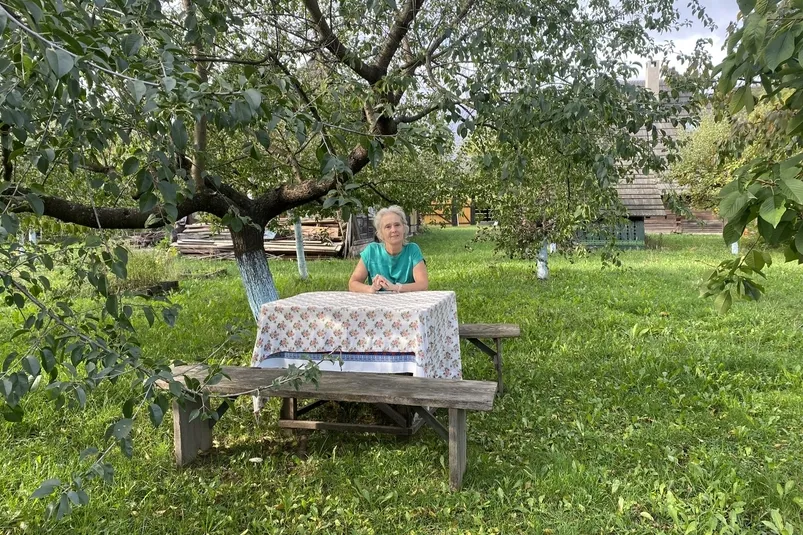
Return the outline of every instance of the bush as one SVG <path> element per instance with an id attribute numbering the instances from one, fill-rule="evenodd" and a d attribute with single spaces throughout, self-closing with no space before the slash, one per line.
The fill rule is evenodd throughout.
<path id="1" fill-rule="evenodd" d="M 175 250 L 157 249 L 132 250 L 129 255 L 127 267 L 127 279 L 116 279 L 114 286 L 118 291 L 129 290 L 139 290 L 152 287 L 161 282 L 177 280 L 180 273 Z"/>

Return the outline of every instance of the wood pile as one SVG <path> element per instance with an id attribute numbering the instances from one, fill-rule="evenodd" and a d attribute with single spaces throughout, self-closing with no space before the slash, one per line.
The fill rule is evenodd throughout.
<path id="1" fill-rule="evenodd" d="M 208 224 L 189 224 L 179 234 L 174 245 L 182 255 L 206 258 L 225 259 L 234 258 L 234 247 L 228 230 L 224 228 L 219 231 L 213 230 Z M 306 259 L 314 259 L 338 257 L 343 255 L 345 230 L 346 224 L 334 219 L 302 219 L 302 233 L 304 240 L 304 250 Z M 268 255 L 276 257 L 295 258 L 296 250 L 292 221 L 280 219 L 280 230 L 275 234 L 266 230 L 264 242 L 264 249 Z"/>
<path id="2" fill-rule="evenodd" d="M 129 243 L 134 247 L 143 248 L 148 247 L 152 247 L 164 239 L 165 235 L 165 231 L 160 230 L 158 231 L 146 231 L 137 233 L 130 236 L 128 238 Z"/>

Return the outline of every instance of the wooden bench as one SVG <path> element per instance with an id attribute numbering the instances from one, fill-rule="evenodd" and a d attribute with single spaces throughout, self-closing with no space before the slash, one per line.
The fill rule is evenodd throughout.
<path id="1" fill-rule="evenodd" d="M 520 336 L 520 329 L 518 325 L 514 324 L 498 323 L 500 324 L 459 324 L 459 337 L 466 339 L 478 348 L 491 357 L 495 367 L 497 375 L 497 392 L 500 396 L 503 392 L 502 365 L 502 339 L 507 338 L 515 338 Z M 480 339 L 490 339 L 494 341 L 495 349 L 488 346 Z"/>
<path id="2" fill-rule="evenodd" d="M 223 370 L 224 378 L 215 384 L 202 387 L 211 395 L 227 398 L 218 414 L 222 414 L 228 406 L 228 399 L 243 395 L 258 395 L 266 397 L 297 398 L 409 406 L 449 444 L 450 485 L 454 489 L 460 489 L 466 466 L 466 410 L 488 411 L 492 410 L 496 387 L 495 383 L 488 381 L 433 379 L 398 375 L 349 372 L 321 371 L 318 384 L 305 383 L 296 388 L 288 384 L 272 387 L 273 381 L 284 374 L 286 370 L 227 366 Z M 181 467 L 197 457 L 198 451 L 211 450 L 214 419 L 203 420 L 199 418 L 190 421 L 191 413 L 201 408 L 201 401 L 173 402 L 174 442 L 176 462 Z M 189 376 L 202 382 L 208 373 L 203 365 L 175 366 L 172 371 L 176 381 Z M 448 408 L 448 430 L 427 408 Z M 165 380 L 156 384 L 165 390 L 170 387 Z M 360 432 L 371 430 L 357 428 Z"/>

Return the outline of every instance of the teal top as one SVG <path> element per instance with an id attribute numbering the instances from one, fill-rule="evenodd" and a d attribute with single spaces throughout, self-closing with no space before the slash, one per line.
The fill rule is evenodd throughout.
<path id="1" fill-rule="evenodd" d="M 402 251 L 396 255 L 389 255 L 382 243 L 372 242 L 359 254 L 369 274 L 369 285 L 376 275 L 382 275 L 392 284 L 403 284 L 415 282 L 413 275 L 413 269 L 420 262 L 425 260 L 418 245 L 414 243 L 408 243 L 404 245 Z"/>

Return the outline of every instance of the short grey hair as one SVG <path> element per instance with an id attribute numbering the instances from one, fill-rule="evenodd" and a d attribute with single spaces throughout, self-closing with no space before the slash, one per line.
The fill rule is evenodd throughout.
<path id="1" fill-rule="evenodd" d="M 403 233 L 404 243 L 406 243 L 409 232 L 409 227 L 406 215 L 403 209 L 397 205 L 392 205 L 388 207 L 380 209 L 374 216 L 374 226 L 376 235 L 380 241 L 383 241 L 380 231 L 381 222 L 383 217 L 390 214 L 394 214 L 400 217 L 403 227 Z"/>

